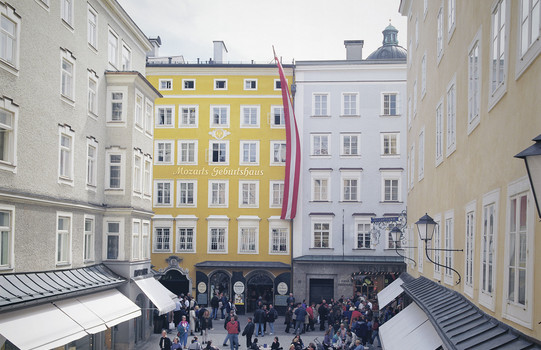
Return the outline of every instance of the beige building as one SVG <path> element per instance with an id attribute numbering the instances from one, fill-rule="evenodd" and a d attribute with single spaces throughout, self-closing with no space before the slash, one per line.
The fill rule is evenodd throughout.
<path id="1" fill-rule="evenodd" d="M 444 348 L 487 348 L 491 344 L 516 349 L 531 341 L 538 347 L 541 336 L 541 253 L 541 227 L 524 162 L 513 156 L 533 144 L 531 140 L 541 132 L 541 120 L 537 100 L 541 86 L 540 30 L 541 5 L 538 1 L 520 0 L 446 1 L 401 0 L 400 12 L 408 18 L 408 198 L 408 215 L 410 256 L 417 264 L 410 263 L 402 287 L 429 319 L 440 340 L 432 349 L 442 344 Z M 415 224 L 426 212 L 437 224 L 432 240 L 421 241 Z M 393 342 L 389 328 L 382 327 L 383 344 Z M 432 263 L 427 256 L 432 260 L 451 269 Z"/>

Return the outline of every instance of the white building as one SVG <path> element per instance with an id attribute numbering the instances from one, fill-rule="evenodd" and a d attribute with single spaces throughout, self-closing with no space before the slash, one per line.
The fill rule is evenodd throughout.
<path id="1" fill-rule="evenodd" d="M 302 173 L 299 205 L 293 228 L 293 249 L 294 291 L 297 299 L 318 302 L 322 299 L 338 298 L 343 295 L 347 297 L 358 291 L 370 295 L 384 287 L 406 269 L 403 259 L 396 254 L 393 241 L 388 237 L 388 223 L 395 224 L 397 218 L 402 217 L 406 207 L 406 137 L 405 103 L 406 81 L 406 50 L 398 45 L 397 30 L 390 24 L 384 31 L 383 45 L 366 59 L 362 59 L 363 40 L 345 41 L 347 59 L 335 61 L 296 61 L 296 73 L 295 113 L 302 135 Z M 378 226 L 370 222 L 376 218 L 387 223 Z"/>
<path id="2" fill-rule="evenodd" d="M 12 343 L 21 348 L 69 346 L 70 349 L 103 348 L 128 349 L 151 334 L 153 321 L 153 307 L 144 293 L 149 293 L 160 313 L 172 310 L 174 304 L 164 290 L 152 294 L 144 284 L 148 283 L 157 288 L 149 278 L 150 262 L 149 254 L 152 182 L 153 120 L 154 99 L 161 96 L 144 78 L 146 54 L 152 48 L 150 42 L 115 0 L 63 1 L 35 0 L 9 0 L 0 2 L 0 289 L 0 348 Z M 21 329 L 27 329 L 33 323 L 31 340 Z"/>

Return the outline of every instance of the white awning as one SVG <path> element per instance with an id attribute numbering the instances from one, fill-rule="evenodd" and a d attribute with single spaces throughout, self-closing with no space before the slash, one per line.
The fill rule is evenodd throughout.
<path id="1" fill-rule="evenodd" d="M 103 320 L 100 318 L 90 309 L 84 304 L 76 298 L 72 298 L 70 299 L 61 300 L 53 302 L 54 306 L 55 305 L 66 314 L 84 328 L 87 333 L 94 334 L 98 333 L 107 329 Z"/>
<path id="2" fill-rule="evenodd" d="M 34 350 L 41 349 L 52 349 L 66 344 L 70 342 L 81 338 L 87 335 L 82 326 L 77 323 L 71 318 L 51 303 L 41 305 L 4 313 L 0 313 L 0 334 L 6 338 L 20 349 Z"/>
<path id="3" fill-rule="evenodd" d="M 414 302 L 407 307 L 381 326 L 379 328 L 382 350 L 406 349 L 427 350 L 434 350 L 444 344 L 424 312 Z"/>
<path id="4" fill-rule="evenodd" d="M 141 315 L 141 309 L 135 304 L 116 289 L 112 289 L 103 292 L 77 297 L 77 299 L 100 318 L 108 328 Z"/>
<path id="5" fill-rule="evenodd" d="M 379 309 L 382 309 L 390 303 L 404 291 L 401 286 L 404 282 L 399 276 L 398 278 L 382 290 L 377 294 Z"/>
<path id="6" fill-rule="evenodd" d="M 160 283 L 152 277 L 148 278 L 138 280 L 134 280 L 137 285 L 152 302 L 156 306 L 158 310 L 160 315 L 164 314 L 177 308 L 173 299 L 177 297 L 173 293 L 166 288 Z"/>

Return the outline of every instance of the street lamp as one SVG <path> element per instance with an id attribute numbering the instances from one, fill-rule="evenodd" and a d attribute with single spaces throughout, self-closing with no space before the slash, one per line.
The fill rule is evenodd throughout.
<path id="1" fill-rule="evenodd" d="M 403 240 L 403 236 L 402 232 L 400 228 L 396 226 L 394 226 L 390 231 L 392 239 L 394 243 L 394 246 L 396 254 L 406 259 L 413 261 L 414 265 L 415 268 L 416 264 L 415 260 L 399 253 L 398 248 L 398 244 Z M 402 246 L 399 248 L 411 248 L 409 247 L 402 247 Z"/>
<path id="2" fill-rule="evenodd" d="M 534 138 L 535 144 L 532 145 L 516 155 L 514 157 L 524 159 L 528 176 L 531 186 L 538 214 L 541 220 L 541 210 L 539 202 L 537 195 L 541 195 L 541 134 Z"/>
<path id="3" fill-rule="evenodd" d="M 435 229 L 438 224 L 427 214 L 426 214 L 418 220 L 415 224 L 416 224 L 420 239 L 425 242 L 425 251 L 427 259 L 434 264 L 441 267 L 454 271 L 458 275 L 457 286 L 461 281 L 461 276 L 459 272 L 453 268 L 436 262 L 431 259 L 428 250 L 439 251 L 464 251 L 461 249 L 446 249 L 432 248 L 428 248 L 428 241 L 432 240 Z"/>

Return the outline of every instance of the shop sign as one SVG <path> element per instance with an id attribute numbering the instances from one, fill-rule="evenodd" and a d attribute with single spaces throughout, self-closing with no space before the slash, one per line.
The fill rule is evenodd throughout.
<path id="1" fill-rule="evenodd" d="M 236 294 L 243 294 L 245 289 L 244 283 L 240 281 L 234 282 L 233 289 Z"/>
<path id="2" fill-rule="evenodd" d="M 253 169 L 246 167 L 243 168 L 239 167 L 235 168 L 229 167 L 217 167 L 209 168 L 205 167 L 199 168 L 193 168 L 177 167 L 175 171 L 173 171 L 173 175 L 194 176 L 206 176 L 210 175 L 211 177 L 224 176 L 238 176 L 242 177 L 259 176 L 264 176 L 264 171 L 260 169 Z"/>
<path id="3" fill-rule="evenodd" d="M 285 295 L 288 291 L 288 287 L 286 283 L 284 282 L 280 282 L 277 286 L 277 292 L 281 295 Z"/>
<path id="4" fill-rule="evenodd" d="M 205 293 L 207 289 L 207 286 L 205 282 L 200 282 L 197 287 L 199 293 Z"/>

